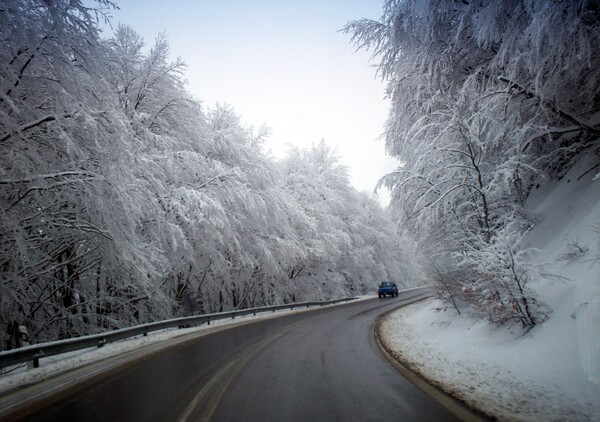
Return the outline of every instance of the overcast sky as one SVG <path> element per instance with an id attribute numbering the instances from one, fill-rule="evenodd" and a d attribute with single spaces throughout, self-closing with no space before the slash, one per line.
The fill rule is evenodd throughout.
<path id="1" fill-rule="evenodd" d="M 116 2 L 121 9 L 112 12 L 114 26 L 120 23 L 129 25 L 151 45 L 156 35 L 164 31 L 170 41 L 173 59 L 179 56 L 187 63 L 188 89 L 208 107 L 218 102 L 231 104 L 245 124 L 260 127 L 263 123 L 272 130 L 266 148 L 275 157 L 282 157 L 289 144 L 306 148 L 324 138 L 328 145 L 336 147 L 343 163 L 351 168 L 353 185 L 360 190 L 372 191 L 378 179 L 395 167 L 395 161 L 385 156 L 383 141 L 378 139 L 383 130 L 390 101 L 384 98 L 384 84 L 376 77 L 368 52 L 355 52 L 349 41 L 350 37 L 338 31 L 349 21 L 362 18 L 378 19 L 381 15 L 381 0 L 170 0 L 121 0 Z"/>

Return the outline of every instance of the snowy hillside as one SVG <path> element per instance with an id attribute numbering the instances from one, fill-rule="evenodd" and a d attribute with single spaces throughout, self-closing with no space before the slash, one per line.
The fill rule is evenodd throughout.
<path id="1" fill-rule="evenodd" d="M 531 196 L 528 204 L 539 220 L 524 240 L 525 245 L 537 249 L 532 266 L 538 266 L 537 277 L 530 283 L 541 299 L 551 308 L 550 318 L 524 335 L 520 326 L 505 326 L 500 328 L 465 315 L 457 315 L 453 310 L 439 311 L 444 305 L 434 299 L 418 303 L 391 314 L 382 325 L 382 334 L 393 353 L 413 369 L 472 405 L 503 420 L 600 420 L 600 179 L 597 168 L 587 173 L 592 162 L 581 162 L 560 181 L 546 183 Z"/>
<path id="2" fill-rule="evenodd" d="M 582 367 L 586 372 L 590 380 L 600 385 L 600 191 L 600 178 L 596 170 L 580 176 L 590 168 L 589 162 L 583 162 L 566 175 L 560 182 L 548 183 L 531 198 L 532 209 L 542 218 L 526 239 L 530 246 L 539 249 L 536 259 L 546 273 L 556 278 L 540 279 L 534 285 L 540 298 L 550 304 L 555 313 L 540 331 L 564 331 L 565 338 L 577 343 Z"/>

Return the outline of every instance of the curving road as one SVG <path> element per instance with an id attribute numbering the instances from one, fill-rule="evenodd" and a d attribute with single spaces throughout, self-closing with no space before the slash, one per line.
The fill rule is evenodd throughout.
<path id="1" fill-rule="evenodd" d="M 305 421 L 380 421 L 384 420 L 421 421 L 450 421 L 456 419 L 447 410 L 400 375 L 384 358 L 373 340 L 371 328 L 378 315 L 392 309 L 416 293 L 402 291 L 399 298 L 369 300 L 263 320 L 208 334 L 151 354 L 120 366 L 96 378 L 21 413 L 25 420 L 46 421 Z"/>

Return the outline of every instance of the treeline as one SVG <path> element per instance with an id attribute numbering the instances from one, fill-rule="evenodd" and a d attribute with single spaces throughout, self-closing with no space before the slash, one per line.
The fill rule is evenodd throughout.
<path id="1" fill-rule="evenodd" d="M 352 188 L 347 170 L 323 141 L 309 150 L 292 150 L 285 159 L 275 162 L 260 149 L 267 132 L 245 128 L 230 107 L 203 108 L 184 88 L 182 61 L 170 61 L 168 41 L 160 35 L 148 51 L 142 39 L 130 27 L 119 26 L 110 39 L 100 39 L 97 19 L 104 19 L 103 8 L 113 6 L 102 0 L 92 9 L 79 1 L 8 0 L 0 4 L 0 162 L 0 328 L 15 322 L 26 325 L 34 341 L 71 337 L 185 314 L 184 298 L 191 298 L 201 313 L 306 300 L 317 300 L 371 292 L 379 281 L 392 278 L 404 284 L 409 277 L 402 245 L 390 219 L 373 198 Z M 5 341 L 6 331 L 3 327 L 0 336 Z"/>
<path id="2" fill-rule="evenodd" d="M 529 261 L 526 246 L 520 241 L 534 222 L 526 203 L 531 192 L 544 179 L 560 178 L 575 163 L 585 157 L 597 171 L 600 152 L 600 14 L 598 2 L 593 0 L 537 1 L 533 0 L 507 1 L 387 0 L 384 5 L 381 21 L 365 20 L 351 22 L 345 29 L 359 48 L 370 48 L 379 62 L 379 74 L 389 82 L 387 91 L 393 103 L 387 124 L 386 148 L 404 164 L 380 182 L 393 190 L 393 205 L 400 225 L 417 240 L 420 252 L 427 257 L 428 276 L 437 282 L 439 295 L 458 311 L 466 309 L 497 323 L 516 321 L 528 329 L 544 320 L 549 312 L 530 288 L 531 278 L 540 278 Z"/>

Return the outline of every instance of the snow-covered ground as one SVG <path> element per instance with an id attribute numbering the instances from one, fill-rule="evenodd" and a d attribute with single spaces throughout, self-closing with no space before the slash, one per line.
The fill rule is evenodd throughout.
<path id="1" fill-rule="evenodd" d="M 518 326 L 497 327 L 450 310 L 437 311 L 444 306 L 436 300 L 430 299 L 402 308 L 386 317 L 381 326 L 382 341 L 395 357 L 434 383 L 475 407 L 502 420 L 537 420 L 600 421 L 600 177 L 595 175 L 597 169 L 580 178 L 592 165 L 581 163 L 559 182 L 548 183 L 531 197 L 529 205 L 539 218 L 539 222 L 525 239 L 525 245 L 537 249 L 532 265 L 540 267 L 539 275 L 530 285 L 553 310 L 545 323 L 524 334 Z"/>

